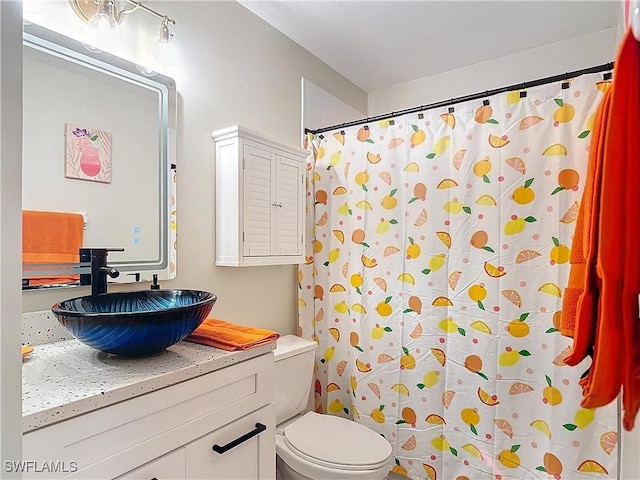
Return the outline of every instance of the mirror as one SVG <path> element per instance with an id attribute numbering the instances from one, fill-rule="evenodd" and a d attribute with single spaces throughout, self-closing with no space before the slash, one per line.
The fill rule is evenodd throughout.
<path id="1" fill-rule="evenodd" d="M 151 281 L 154 273 L 162 280 L 175 277 L 176 240 L 175 167 L 176 83 L 170 78 L 104 52 L 97 51 L 79 42 L 34 24 L 24 25 L 23 128 L 23 289 L 77 285 L 80 273 L 90 273 L 86 263 L 79 263 L 77 248 L 124 248 L 124 252 L 111 252 L 107 262 L 121 272 L 115 282 Z"/>

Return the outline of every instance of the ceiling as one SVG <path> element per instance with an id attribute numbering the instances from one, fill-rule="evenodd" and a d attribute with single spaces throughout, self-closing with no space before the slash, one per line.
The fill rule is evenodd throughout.
<path id="1" fill-rule="evenodd" d="M 241 4 L 319 58 L 367 92 L 373 91 L 529 49 L 616 27 L 621 6 L 621 0 L 489 1 L 369 1 L 337 0 L 329 1 L 286 0 L 238 0 Z"/>

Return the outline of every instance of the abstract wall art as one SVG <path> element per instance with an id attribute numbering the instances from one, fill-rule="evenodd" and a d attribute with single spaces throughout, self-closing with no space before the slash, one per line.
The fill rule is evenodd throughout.
<path id="1" fill-rule="evenodd" d="M 94 128 L 67 123 L 65 123 L 65 177 L 70 178 L 105 183 L 111 183 L 111 133 Z"/>

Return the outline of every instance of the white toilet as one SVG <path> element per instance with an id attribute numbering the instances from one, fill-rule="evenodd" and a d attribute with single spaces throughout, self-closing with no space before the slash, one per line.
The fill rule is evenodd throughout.
<path id="1" fill-rule="evenodd" d="M 314 356 L 317 346 L 315 342 L 290 335 L 278 339 L 275 355 L 275 393 L 277 432 L 276 438 L 277 474 L 279 480 L 340 480 L 344 479 L 383 480 L 389 472 L 392 449 L 388 441 L 378 434 L 364 426 L 344 418 L 312 412 L 300 415 L 307 406 L 313 375 Z"/>

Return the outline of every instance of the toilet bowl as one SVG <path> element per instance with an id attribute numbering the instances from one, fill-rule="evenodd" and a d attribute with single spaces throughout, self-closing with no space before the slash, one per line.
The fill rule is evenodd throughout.
<path id="1" fill-rule="evenodd" d="M 282 336 L 275 351 L 275 388 L 277 419 L 276 452 L 277 475 L 279 480 L 381 480 L 386 477 L 391 466 L 391 446 L 387 440 L 367 427 L 341 417 L 320 414 L 313 412 L 301 413 L 306 408 L 313 376 L 313 360 L 317 343 L 294 336 Z"/>
<path id="2" fill-rule="evenodd" d="M 380 480 L 385 478 L 390 468 L 391 446 L 383 437 L 364 426 L 343 418 L 309 412 L 283 427 L 278 429 L 276 440 L 277 468 L 283 480 L 339 480 L 343 479 Z"/>

